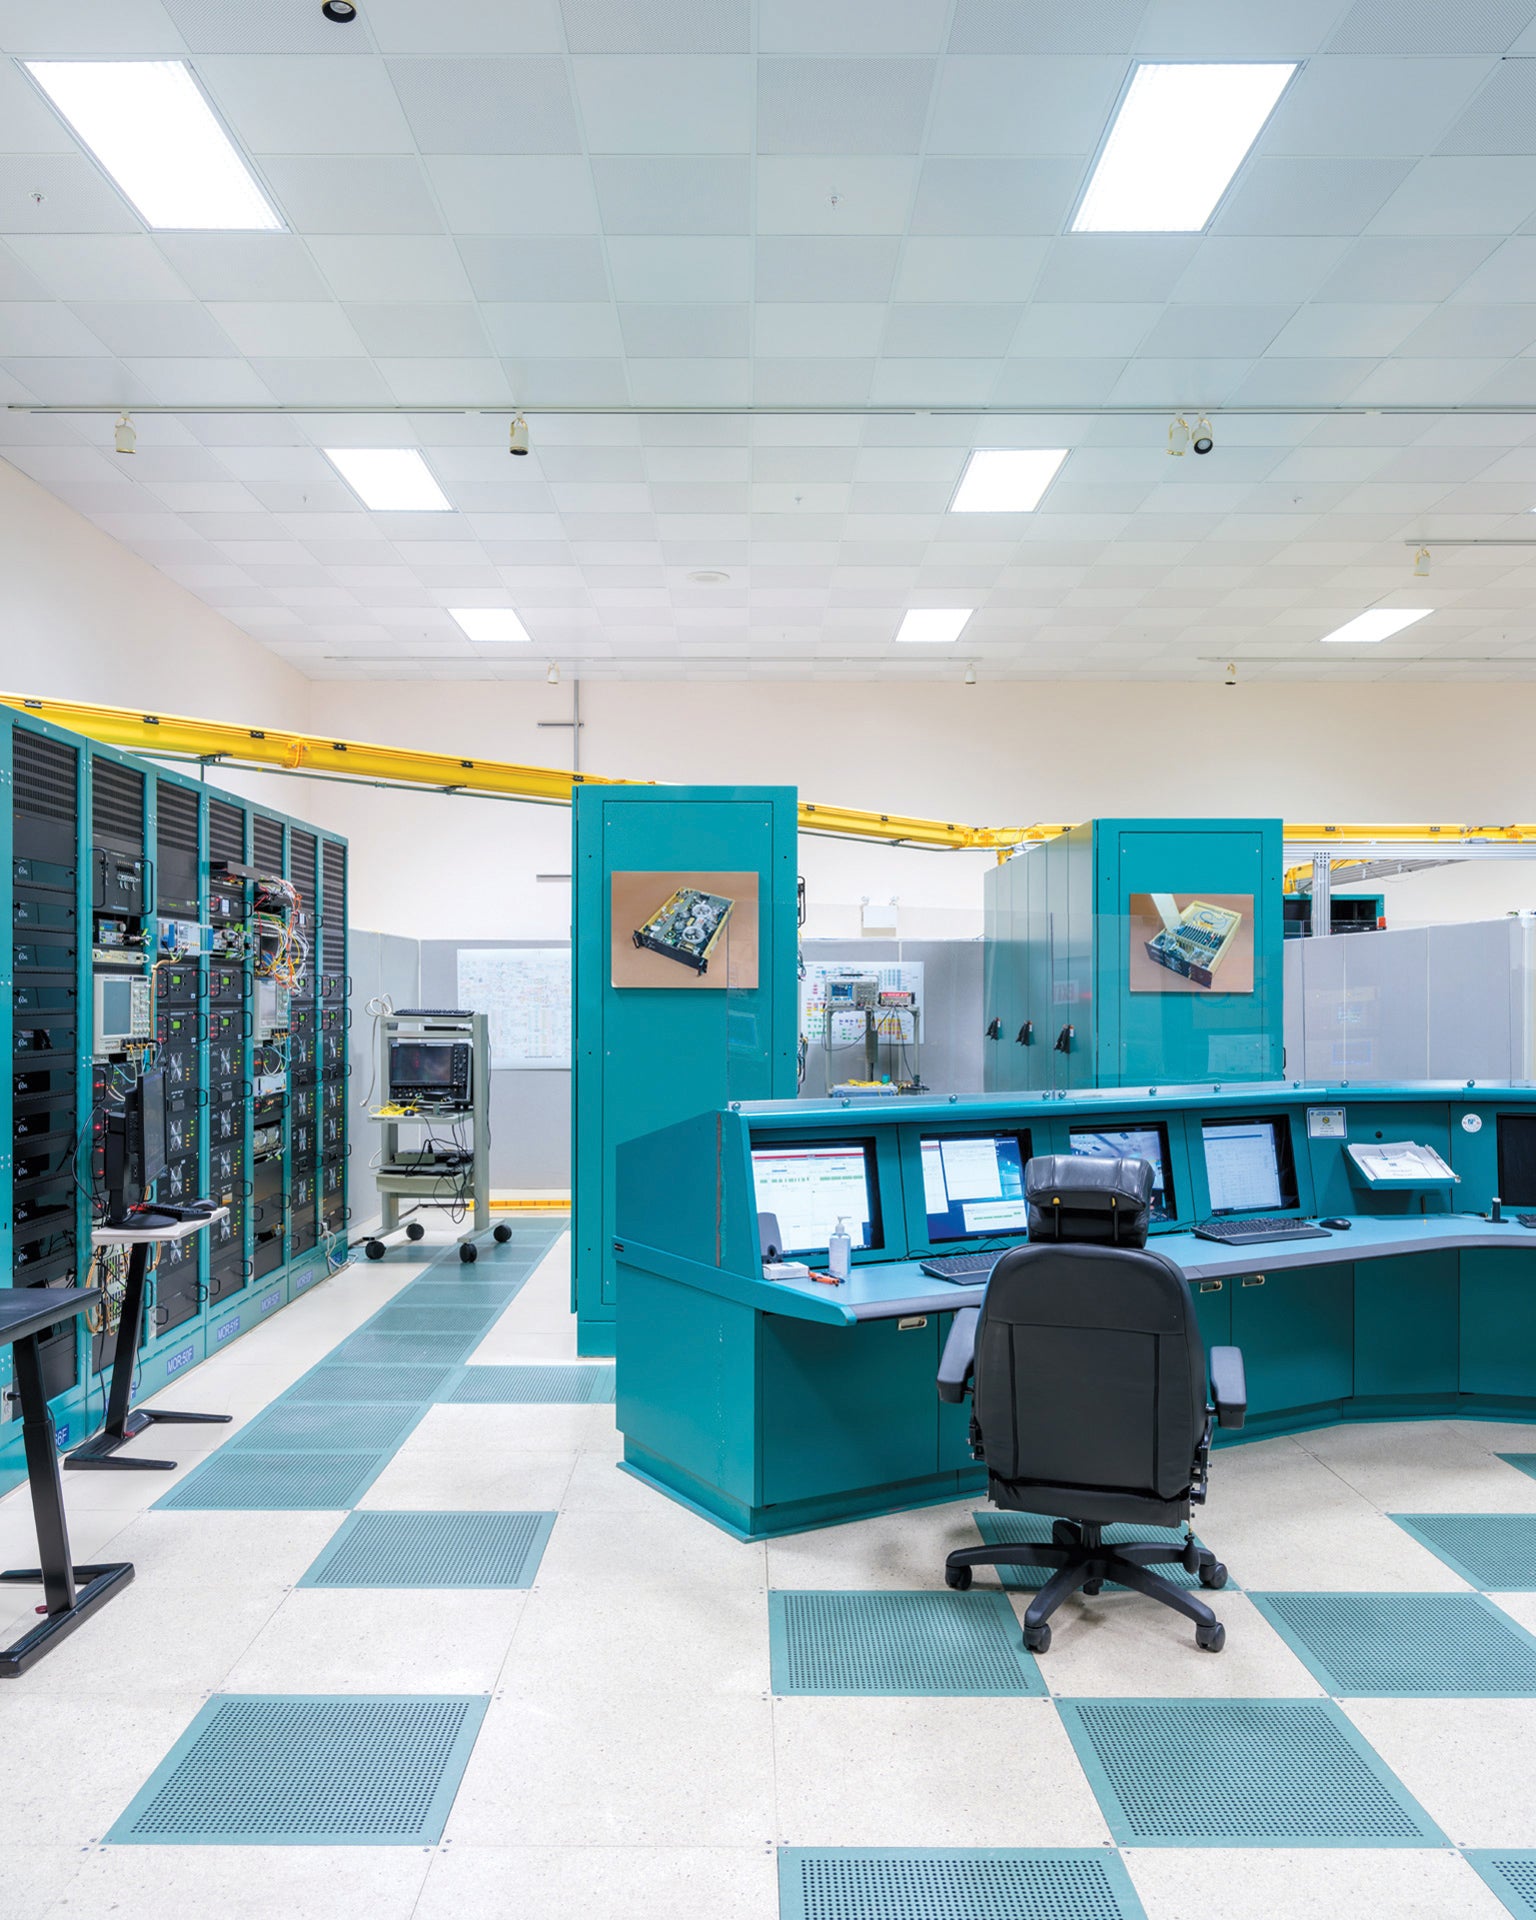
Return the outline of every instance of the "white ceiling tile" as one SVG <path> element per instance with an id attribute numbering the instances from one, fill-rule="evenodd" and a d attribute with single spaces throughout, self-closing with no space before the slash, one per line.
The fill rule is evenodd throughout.
<path id="1" fill-rule="evenodd" d="M 1343 12 L 1342 0 L 1287 0 L 1285 7 L 1274 7 L 1269 0 L 1149 0 L 1135 49 L 1145 59 L 1241 60 L 1301 57 L 1310 54 Z"/>
<path id="2" fill-rule="evenodd" d="M 100 356 L 104 351 L 118 351 L 61 303 L 51 301 L 19 302 L 0 303 L 0 355 L 72 355 Z"/>
<path id="3" fill-rule="evenodd" d="M 1086 157 L 1095 150 L 1127 72 L 1124 59 L 1111 56 L 951 57 L 942 63 L 927 140 L 929 153 L 1066 154 Z"/>
<path id="4" fill-rule="evenodd" d="M 1454 54 L 1465 51 L 1504 53 L 1530 22 L 1528 0 L 1467 0 L 1452 11 L 1433 5 L 1404 6 L 1401 0 L 1356 0 L 1328 45 L 1337 52 L 1376 52 L 1417 56 Z"/>
<path id="5" fill-rule="evenodd" d="M 502 362 L 487 355 L 480 357 L 429 357 L 381 358 L 375 362 L 395 399 L 402 404 L 420 406 L 462 404 L 467 405 L 510 406 L 514 397 Z"/>
<path id="6" fill-rule="evenodd" d="M 1220 236 L 1203 239 L 1173 289 L 1173 296 L 1183 302 L 1264 303 L 1298 302 L 1313 296 L 1346 255 L 1349 243 L 1343 239 L 1292 237 L 1253 238 Z"/>
<path id="7" fill-rule="evenodd" d="M 1256 159 L 1244 172 L 1212 223 L 1215 233 L 1237 235 L 1351 235 L 1363 232 L 1414 166 L 1407 156 L 1347 157 L 1269 156 Z"/>
<path id="8" fill-rule="evenodd" d="M 502 362 L 515 399 L 547 405 L 559 402 L 594 405 L 613 404 L 622 406 L 628 398 L 623 359 L 595 357 L 508 357 Z"/>
<path id="9" fill-rule="evenodd" d="M 278 357 L 363 356 L 365 350 L 341 305 L 327 302 L 232 302 L 209 304 L 208 311 L 227 337 L 245 354 Z"/>
<path id="10" fill-rule="evenodd" d="M 654 153 L 745 152 L 751 148 L 753 66 L 750 59 L 727 56 L 673 56 L 639 57 L 582 56 L 571 61 L 587 144 L 592 153 Z"/>
<path id="11" fill-rule="evenodd" d="M 1240 404 L 1326 405 L 1346 399 L 1378 363 L 1374 357 L 1337 357 L 1325 360 L 1295 359 L 1271 355 L 1256 362 L 1231 398 Z"/>
<path id="12" fill-rule="evenodd" d="M 579 237 L 535 237 L 515 240 L 465 237 L 458 250 L 475 296 L 486 302 L 603 302 L 610 296 L 602 246 L 596 239 Z"/>
<path id="13" fill-rule="evenodd" d="M 1432 151 L 1492 69 L 1489 59 L 1388 59 L 1344 57 L 1332 54 L 1308 60 L 1284 94 L 1263 136 L 1263 153 L 1274 155 L 1419 154 Z"/>
<path id="14" fill-rule="evenodd" d="M 316 237 L 308 244 L 335 297 L 345 302 L 372 303 L 467 300 L 473 296 L 452 241 L 429 237 L 412 238 L 353 235 Z"/>
<path id="15" fill-rule="evenodd" d="M 861 358 L 786 358 L 758 357 L 754 364 L 754 402 L 758 405 L 863 405 L 868 399 L 875 361 Z"/>
<path id="16" fill-rule="evenodd" d="M 798 303 L 821 301 L 844 303 L 882 302 L 889 296 L 900 248 L 897 239 L 877 236 L 854 236 L 842 239 L 813 236 L 763 236 L 756 242 L 756 296 L 759 301 Z"/>
<path id="17" fill-rule="evenodd" d="M 19 154 L 76 153 L 78 145 L 71 131 L 19 65 L 0 60 L 0 152 Z"/>
<path id="18" fill-rule="evenodd" d="M 670 483 L 741 482 L 756 474 L 753 458 L 745 447 L 658 447 L 647 448 L 643 458 L 646 477 L 653 482 Z"/>
<path id="19" fill-rule="evenodd" d="M 499 53 L 564 51 L 563 27 L 556 0 L 522 0 L 513 8 L 503 0 L 455 0 L 451 9 L 444 9 L 439 0 L 369 0 L 367 20 L 375 41 L 384 52 L 469 53 L 478 56 Z"/>
<path id="20" fill-rule="evenodd" d="M 757 161 L 757 229 L 761 234 L 846 235 L 901 233 L 905 230 L 917 175 L 917 161 L 905 157 L 838 154 L 813 156 L 765 155 Z"/>
<path id="21" fill-rule="evenodd" d="M 1494 154 L 1527 154 L 1533 151 L 1533 85 L 1536 81 L 1536 63 L 1524 58 L 1502 59 L 1464 114 L 1449 131 L 1439 149 L 1445 153 Z"/>
<path id="22" fill-rule="evenodd" d="M 193 358 L 132 357 L 124 362 L 133 376 L 156 399 L 168 404 L 210 405 L 269 404 L 275 390 L 265 383 L 255 369 L 243 359 L 202 357 Z"/>
<path id="23" fill-rule="evenodd" d="M 1140 355 L 1173 359 L 1222 358 L 1252 358 L 1266 351 L 1293 311 L 1291 306 L 1180 304 L 1167 307 L 1140 345 Z"/>
<path id="24" fill-rule="evenodd" d="M 291 235 L 260 233 L 164 233 L 155 242 L 187 287 L 201 299 L 231 301 L 323 301 L 328 293 L 302 243 Z M 110 290 L 96 297 L 113 298 Z"/>
<path id="25" fill-rule="evenodd" d="M 1328 301 L 1435 301 L 1446 297 L 1492 253 L 1495 243 L 1488 238 L 1418 234 L 1414 235 L 1367 235 L 1351 243 L 1340 264 L 1319 290 L 1318 297 Z"/>
<path id="26" fill-rule="evenodd" d="M 1392 353 L 1435 309 L 1403 303 L 1314 303 L 1302 306 L 1274 340 L 1269 351 L 1284 359 L 1308 356 L 1382 356 Z"/>
<path id="27" fill-rule="evenodd" d="M 758 0 L 758 45 L 762 51 L 774 53 L 916 53 L 940 51 L 948 27 L 949 0 Z"/>
<path id="28" fill-rule="evenodd" d="M 923 302 L 908 304 L 895 304 L 890 307 L 882 351 L 890 356 L 967 358 L 999 356 L 1007 350 L 1023 309 L 1013 304 L 960 305 L 955 303 Z"/>
<path id="29" fill-rule="evenodd" d="M 75 0 L 68 8 L 48 7 L 40 9 L 30 0 L 0 0 L 0 45 L 15 54 L 90 54 L 99 58 L 120 54 L 178 54 L 185 51 L 184 44 L 160 0 Z"/>
<path id="30" fill-rule="evenodd" d="M 587 356 L 616 355 L 622 350 L 616 310 L 608 303 L 551 303 L 482 303 L 478 311 L 495 350 L 503 354 L 545 356 L 568 354 Z"/>
<path id="31" fill-rule="evenodd" d="M 621 302 L 678 301 L 738 301 L 751 299 L 752 267 L 751 242 L 745 238 L 615 237 L 608 242 L 607 252 L 616 298 Z"/>
<path id="32" fill-rule="evenodd" d="M 1232 399 L 1240 389 L 1254 362 L 1246 358 L 1188 357 L 1159 359 L 1140 355 L 1124 367 L 1109 396 L 1113 402 L 1189 408 L 1191 412 Z M 1009 371 L 1031 362 L 1013 362 Z"/>
<path id="33" fill-rule="evenodd" d="M 292 230 L 307 233 L 437 233 L 443 224 L 426 181 L 422 163 L 413 155 L 373 154 L 368 156 L 307 154 L 302 157 L 275 155 L 265 158 L 262 170 Z"/>
<path id="34" fill-rule="evenodd" d="M 156 497 L 173 512 L 234 513 L 259 512 L 259 503 L 243 486 L 231 481 L 207 481 L 185 482 L 144 482 L 146 491 Z"/>
<path id="35" fill-rule="evenodd" d="M 153 399 L 152 392 L 117 360 L 109 357 L 58 358 L 38 356 L 6 358 L 3 366 L 30 395 L 46 402 L 61 403 L 73 401 L 111 403 L 121 405 Z"/>
<path id="36" fill-rule="evenodd" d="M 878 362 L 869 394 L 872 404 L 954 405 L 985 404 L 991 397 L 1001 363 L 994 359 L 907 359 L 885 358 Z"/>
<path id="37" fill-rule="evenodd" d="M 376 59 L 249 55 L 204 57 L 197 64 L 197 72 L 243 145 L 255 154 L 409 153 L 415 144 L 383 63 Z"/>
<path id="38" fill-rule="evenodd" d="M 1129 53 L 1145 13 L 1146 0 L 1104 0 L 1087 10 L 1063 0 L 1021 8 L 1006 0 L 958 0 L 949 45 L 953 54 L 996 54 Z"/>
<path id="39" fill-rule="evenodd" d="M 1536 204 L 1536 157 L 1433 157 L 1422 160 L 1371 221 L 1371 232 L 1387 234 L 1509 234 L 1526 222 Z"/>
<path id="40" fill-rule="evenodd" d="M 1050 245 L 1035 291 L 1035 297 L 1047 301 L 1080 301 L 1103 300 L 1141 302 L 1168 299 L 1194 257 L 1200 242 L 1186 235 L 1122 235 L 1074 234 L 1061 237 Z"/>
<path id="41" fill-rule="evenodd" d="M 1424 319 L 1423 323 L 1400 343 L 1405 353 L 1415 357 L 1452 357 L 1475 358 L 1502 357 L 1529 352 L 1536 341 L 1536 305 L 1475 306 L 1470 304 L 1447 303 Z"/>
<path id="42" fill-rule="evenodd" d="M 811 155 L 916 153 L 922 145 L 934 75 L 934 62 L 919 58 L 841 58 L 835 57 L 793 58 L 765 56 L 758 61 L 756 140 L 759 153 Z"/>
<path id="43" fill-rule="evenodd" d="M 339 356 L 327 358 L 301 357 L 255 357 L 249 363 L 276 399 L 295 404 L 366 404 L 389 403 L 394 397 L 381 374 L 369 359 L 347 359 Z"/>
<path id="44" fill-rule="evenodd" d="M 870 303 L 854 304 L 829 302 L 762 304 L 754 309 L 753 337 L 756 353 L 772 357 L 803 355 L 814 357 L 844 353 L 872 355 L 879 351 L 887 310 L 883 304 Z"/>
<path id="45" fill-rule="evenodd" d="M 427 167 L 450 229 L 458 233 L 544 234 L 596 232 L 599 224 L 589 165 L 583 157 L 450 155 L 428 159 Z"/>
<path id="46" fill-rule="evenodd" d="M 112 351 L 121 355 L 173 356 L 232 356 L 236 347 L 203 305 L 192 300 L 169 302 L 90 302 L 77 304 L 73 310 L 85 327 Z M 61 341 L 53 351 L 69 351 Z"/>
<path id="47" fill-rule="evenodd" d="M 712 358 L 744 356 L 749 352 L 752 308 L 744 304 L 681 304 L 621 305 L 618 311 L 625 348 L 629 355 L 645 358 L 677 358 L 693 356 Z"/>
<path id="48" fill-rule="evenodd" d="M 561 0 L 567 43 L 572 53 L 634 53 L 655 55 L 685 53 L 746 53 L 752 42 L 749 0 L 618 0 Z"/>
<path id="49" fill-rule="evenodd" d="M 30 155 L 0 155 L 0 218 L 7 235 L 139 233 L 143 226 L 136 213 L 88 158 L 77 152 Z"/>
<path id="50" fill-rule="evenodd" d="M 564 62 L 554 58 L 473 58 L 391 59 L 386 65 L 420 151 L 427 154 L 569 154 L 579 151 L 581 145 Z"/>
<path id="51" fill-rule="evenodd" d="M 621 157 L 596 156 L 589 164 L 605 231 L 610 234 L 681 234 L 728 235 L 747 231 L 751 217 L 751 162 L 744 156 L 715 155 L 705 159 L 628 155 Z"/>
<path id="52" fill-rule="evenodd" d="M 1040 280 L 1049 245 L 1045 240 L 1013 238 L 996 242 L 973 238 L 911 238 L 904 248 L 894 294 L 899 301 L 1007 302 L 1027 300 Z"/>
<path id="53" fill-rule="evenodd" d="M 474 302 L 429 304 L 351 305 L 345 311 L 367 354 L 398 357 L 484 356 L 488 345 Z"/>
<path id="54" fill-rule="evenodd" d="M 1065 224 L 1081 183 L 1082 163 L 1074 158 L 1044 157 L 1025 159 L 990 157 L 931 158 L 924 164 L 910 230 L 918 234 L 1057 234 Z"/>
<path id="55" fill-rule="evenodd" d="M 1132 353 L 1164 309 L 1155 302 L 1030 302 L 1009 348 L 1011 355 L 1035 357 L 1124 356 Z"/>

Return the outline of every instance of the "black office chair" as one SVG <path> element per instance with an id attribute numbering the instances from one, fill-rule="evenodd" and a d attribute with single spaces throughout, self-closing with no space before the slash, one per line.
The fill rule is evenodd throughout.
<path id="1" fill-rule="evenodd" d="M 993 1269 L 983 1304 L 957 1312 L 941 1361 L 937 1387 L 943 1400 L 959 1403 L 972 1384 L 972 1452 L 989 1467 L 989 1498 L 1000 1508 L 1055 1517 L 1050 1544 L 999 1544 L 956 1550 L 946 1560 L 948 1586 L 966 1591 L 976 1565 L 1032 1565 L 1056 1569 L 1025 1612 L 1024 1643 L 1036 1654 L 1049 1648 L 1051 1615 L 1074 1590 L 1095 1595 L 1108 1580 L 1147 1595 L 1195 1621 L 1198 1646 L 1218 1652 L 1225 1629 L 1204 1602 L 1149 1569 L 1179 1562 L 1208 1589 L 1225 1585 L 1226 1569 L 1188 1533 L 1183 1543 L 1105 1545 L 1103 1527 L 1114 1522 L 1188 1527 L 1191 1506 L 1204 1501 L 1213 1418 L 1226 1428 L 1243 1426 L 1247 1394 L 1240 1350 L 1215 1347 L 1207 1359 L 1188 1284 L 1174 1264 L 1145 1248 L 1154 1172 L 1146 1161 L 1062 1155 L 1032 1159 L 1024 1172 L 1031 1244 L 1005 1254 Z"/>

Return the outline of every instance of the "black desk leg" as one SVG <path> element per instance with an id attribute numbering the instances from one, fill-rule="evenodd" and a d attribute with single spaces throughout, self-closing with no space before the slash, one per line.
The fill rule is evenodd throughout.
<path id="1" fill-rule="evenodd" d="M 78 1469 L 173 1470 L 175 1461 L 132 1457 L 115 1457 L 128 1440 L 155 1423 L 228 1423 L 232 1416 L 153 1409 L 128 1410 L 140 1342 L 148 1266 L 149 1242 L 131 1244 L 128 1273 L 116 1337 L 104 1430 L 65 1456 L 67 1467 Z"/>
<path id="2" fill-rule="evenodd" d="M 132 1563 L 73 1566 L 69 1545 L 53 1419 L 46 1400 L 36 1335 L 14 1343 L 16 1385 L 23 1412 L 25 1454 L 41 1563 L 38 1568 L 0 1572 L 0 1583 L 43 1585 L 45 1619 L 0 1653 L 0 1678 L 18 1677 L 133 1578 Z"/>

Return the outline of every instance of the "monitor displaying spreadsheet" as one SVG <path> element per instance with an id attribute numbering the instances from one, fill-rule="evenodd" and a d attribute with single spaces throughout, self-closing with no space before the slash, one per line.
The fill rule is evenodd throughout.
<path id="1" fill-rule="evenodd" d="M 1030 1154 L 1028 1134 L 987 1132 L 922 1137 L 920 1150 L 929 1243 L 1012 1234 L 1024 1235 L 1027 1227 L 1027 1207 L 1024 1194 L 1024 1169 Z"/>
<path id="2" fill-rule="evenodd" d="M 1204 1158 L 1212 1214 L 1273 1213 L 1299 1206 L 1288 1120 L 1283 1115 L 1253 1118 L 1210 1120 L 1202 1122 Z"/>
<path id="3" fill-rule="evenodd" d="M 1176 1208 L 1169 1166 L 1168 1136 L 1165 1126 L 1158 1122 L 1140 1127 L 1126 1128 L 1099 1128 L 1075 1127 L 1069 1130 L 1070 1147 L 1074 1154 L 1114 1158 L 1136 1158 L 1146 1160 L 1152 1165 L 1154 1178 L 1152 1201 L 1148 1216 L 1155 1222 L 1166 1222 L 1175 1218 Z"/>
<path id="4" fill-rule="evenodd" d="M 879 1246 L 879 1214 L 872 1142 L 865 1140 L 783 1143 L 752 1149 L 756 1210 L 777 1218 L 781 1248 L 786 1255 L 825 1252 L 839 1217 L 844 1219 L 854 1249 Z"/>

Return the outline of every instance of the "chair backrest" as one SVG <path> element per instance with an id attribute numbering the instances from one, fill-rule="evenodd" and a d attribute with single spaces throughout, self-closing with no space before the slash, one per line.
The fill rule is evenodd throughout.
<path id="1" fill-rule="evenodd" d="M 1143 1246 L 1153 1171 L 1145 1162 L 1058 1156 L 1032 1160 L 1025 1172 L 1033 1237 L 1038 1213 L 1045 1236 L 1005 1255 L 992 1271 L 977 1329 L 973 1403 L 989 1471 L 997 1480 L 1110 1490 L 1169 1501 L 1185 1490 L 1206 1417 L 1207 1387 L 1204 1347 L 1187 1282 L 1172 1263 Z"/>

